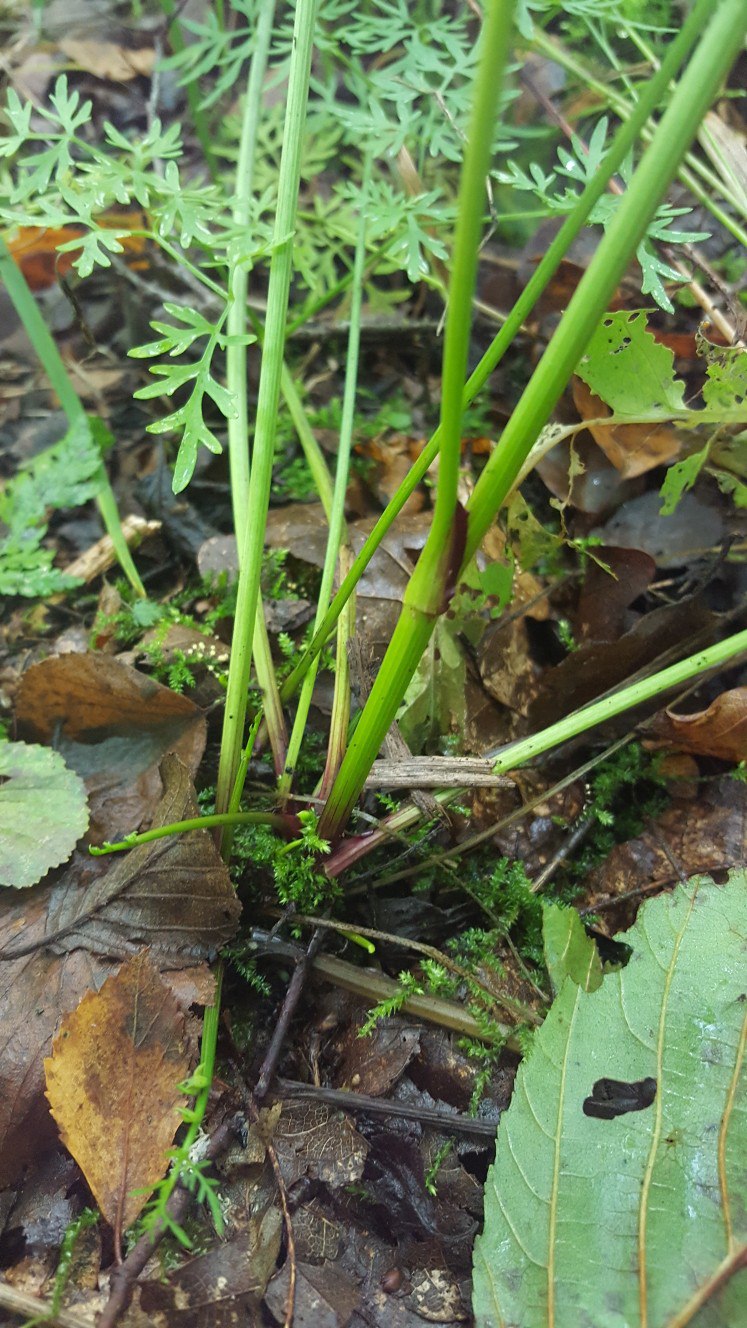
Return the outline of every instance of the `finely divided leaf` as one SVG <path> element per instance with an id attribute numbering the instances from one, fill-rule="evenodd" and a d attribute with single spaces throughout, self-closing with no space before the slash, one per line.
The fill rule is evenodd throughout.
<path id="1" fill-rule="evenodd" d="M 68 768 L 60 754 L 48 748 L 20 743 L 1 743 L 0 748 L 0 885 L 22 887 L 34 886 L 50 869 L 69 859 L 77 841 L 88 827 L 88 811 L 85 787 L 78 775 Z"/>
<path id="2" fill-rule="evenodd" d="M 702 1328 L 734 1328 L 745 1321 L 737 1273 L 747 1257 L 745 1157 L 747 1130 L 743 1068 L 747 1023 L 744 993 L 744 954 L 747 931 L 746 872 L 734 871 L 724 887 L 700 876 L 649 903 L 624 939 L 634 950 L 628 965 L 589 994 L 567 979 L 518 1075 L 513 1101 L 499 1128 L 497 1157 L 486 1186 L 485 1229 L 475 1248 L 474 1302 L 477 1327 L 566 1328 L 657 1328 L 695 1322 Z M 605 1103 L 605 1111 L 587 1115 L 584 1106 Z"/>

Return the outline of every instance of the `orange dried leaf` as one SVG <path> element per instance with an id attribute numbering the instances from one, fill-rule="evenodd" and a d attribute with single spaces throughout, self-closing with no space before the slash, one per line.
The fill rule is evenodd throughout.
<path id="1" fill-rule="evenodd" d="M 48 1101 L 66 1147 L 79 1164 L 106 1220 L 119 1232 L 130 1226 L 147 1202 L 148 1195 L 167 1168 L 166 1154 L 181 1121 L 179 1085 L 190 1070 L 185 1044 L 184 1018 L 145 950 L 139 952 L 106 981 L 98 993 L 88 992 L 76 1009 L 64 1019 L 45 1064 Z"/>
<path id="2" fill-rule="evenodd" d="M 58 252 L 59 247 L 83 236 L 85 232 L 81 226 L 49 227 L 18 227 L 12 234 L 5 237 L 8 249 L 32 291 L 45 290 L 70 272 L 78 255 L 78 250 L 70 250 L 63 253 Z M 145 218 L 140 212 L 112 213 L 97 218 L 97 226 L 139 229 L 145 225 Z M 133 256 L 145 254 L 146 240 L 142 235 L 133 234 L 120 236 L 120 243 L 125 252 Z"/>
<path id="3" fill-rule="evenodd" d="M 81 69 L 102 79 L 120 82 L 128 82 L 139 76 L 148 77 L 152 74 L 157 54 L 154 47 L 130 48 L 109 40 L 68 36 L 59 41 L 60 49 Z"/>
<path id="4" fill-rule="evenodd" d="M 589 424 L 589 431 L 600 448 L 624 478 L 632 478 L 674 459 L 680 451 L 680 440 L 677 431 L 669 425 L 656 423 L 624 424 Z M 582 420 L 591 421 L 603 419 L 611 414 L 608 406 L 592 392 L 583 380 L 574 377 L 572 384 L 574 402 Z"/>
<path id="5" fill-rule="evenodd" d="M 657 739 L 682 751 L 737 762 L 747 760 L 747 687 L 739 687 L 723 693 L 715 699 L 707 709 L 693 714 L 677 714 L 668 709 L 657 717 L 652 727 Z"/>

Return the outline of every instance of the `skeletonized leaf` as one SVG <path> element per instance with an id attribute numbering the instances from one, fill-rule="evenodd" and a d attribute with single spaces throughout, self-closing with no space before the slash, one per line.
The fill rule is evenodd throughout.
<path id="1" fill-rule="evenodd" d="M 744 1162 L 747 1128 L 742 1072 L 747 1025 L 744 995 L 744 948 L 747 931 L 746 872 L 736 870 L 723 888 L 700 876 L 648 904 L 624 938 L 634 951 L 626 969 L 606 977 L 598 991 L 588 994 L 567 980 L 517 1077 L 513 1100 L 500 1125 L 497 1156 L 486 1186 L 485 1229 L 476 1246 L 474 1303 L 477 1327 L 566 1328 L 637 1328 L 689 1323 L 700 1301 L 699 1326 L 726 1328 L 745 1321 L 735 1274 L 747 1255 L 747 1219 Z"/>
<path id="2" fill-rule="evenodd" d="M 36 883 L 52 868 L 65 861 L 71 854 L 77 841 L 88 827 L 88 810 L 84 783 L 73 771 L 69 770 L 60 754 L 48 748 L 20 743 L 1 743 L 0 748 L 0 886 L 28 887 Z"/>
<path id="3" fill-rule="evenodd" d="M 132 1194 L 135 1189 L 151 1190 L 167 1169 L 167 1153 L 181 1120 L 179 1086 L 190 1070 L 184 1035 L 184 1016 L 144 950 L 132 958 L 95 993 L 89 991 L 75 1010 L 64 1019 L 45 1064 L 48 1100 L 65 1146 L 78 1162 L 106 1220 L 120 1231 L 131 1225 L 148 1200 L 148 1193 Z"/>

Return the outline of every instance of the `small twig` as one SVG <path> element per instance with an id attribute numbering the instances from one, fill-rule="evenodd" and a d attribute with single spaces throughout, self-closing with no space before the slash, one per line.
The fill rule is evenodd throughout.
<path id="1" fill-rule="evenodd" d="M 560 865 L 565 861 L 586 838 L 595 822 L 596 818 L 592 812 L 580 819 L 559 849 L 531 884 L 531 893 L 538 893 L 551 879 Z"/>
<path id="2" fill-rule="evenodd" d="M 0 1280 L 0 1305 L 3 1309 L 28 1321 L 43 1322 L 46 1328 L 91 1328 L 92 1320 L 68 1309 L 59 1309 L 53 1315 L 51 1302 L 13 1287 Z"/>
<path id="3" fill-rule="evenodd" d="M 371 1115 L 382 1115 L 413 1120 L 448 1133 L 456 1133 L 494 1141 L 497 1124 L 478 1120 L 460 1113 L 451 1114 L 447 1112 L 406 1103 L 394 1102 L 364 1094 L 315 1086 L 278 1078 L 275 1082 L 281 1098 L 313 1099 L 347 1111 Z"/>
<path id="4" fill-rule="evenodd" d="M 96 1321 L 96 1328 L 112 1328 L 131 1302 L 135 1282 L 158 1247 L 167 1230 L 166 1224 L 161 1222 L 140 1238 L 122 1263 L 114 1269 L 111 1275 L 109 1300 Z M 203 1157 L 213 1161 L 228 1149 L 244 1121 L 244 1113 L 234 1113 L 218 1127 L 207 1143 Z M 192 1193 L 178 1183 L 166 1206 L 169 1217 L 175 1224 L 181 1225 L 194 1197 Z"/>
<path id="5" fill-rule="evenodd" d="M 302 925 L 313 926 L 319 929 L 329 929 L 344 934 L 354 933 L 365 938 L 395 945 L 426 957 L 453 974 L 467 985 L 471 984 L 480 989 L 488 1003 L 503 1008 L 519 1019 L 540 1026 L 544 1019 L 523 1002 L 507 996 L 502 996 L 490 988 L 476 976 L 438 948 L 414 939 L 375 929 L 330 919 L 318 919 L 304 915 L 296 915 L 295 921 Z M 545 1001 L 544 993 L 540 993 Z"/>
<path id="6" fill-rule="evenodd" d="M 310 961 L 316 976 L 373 1004 L 396 997 L 401 998 L 401 987 L 397 981 L 376 970 L 360 967 L 332 955 L 319 954 Z M 439 997 L 408 995 L 402 1003 L 402 1012 L 456 1032 L 460 1035 L 491 1044 L 496 1039 L 465 1008 L 456 1002 Z M 252 937 L 258 952 L 294 960 L 299 952 L 290 942 L 277 940 L 269 942 L 267 934 L 254 927 Z M 518 1052 L 520 1048 L 512 1027 L 498 1024 L 499 1033 L 509 1048 Z"/>
<path id="7" fill-rule="evenodd" d="M 261 1102 L 266 1095 L 275 1072 L 285 1038 L 292 1018 L 302 994 L 310 966 L 321 943 L 323 932 L 318 928 L 313 935 L 305 952 L 300 952 L 283 1003 L 275 1029 L 261 1067 L 254 1091 L 255 1100 Z"/>
<path id="8" fill-rule="evenodd" d="M 414 757 L 408 753 L 407 757 L 392 760 L 376 759 L 365 784 L 365 788 L 410 789 L 439 788 L 501 787 L 514 788 L 514 781 L 505 775 L 496 775 L 493 770 L 493 762 L 486 758 L 474 757 L 442 757 L 436 756 Z"/>

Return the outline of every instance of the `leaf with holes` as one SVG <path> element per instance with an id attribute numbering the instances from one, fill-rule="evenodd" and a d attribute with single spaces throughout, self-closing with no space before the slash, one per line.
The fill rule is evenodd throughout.
<path id="1" fill-rule="evenodd" d="M 575 372 L 610 408 L 614 414 L 623 416 L 658 415 L 665 419 L 685 413 L 683 381 L 675 377 L 672 351 L 656 341 L 646 327 L 646 316 L 643 311 L 607 313 L 598 326 Z"/>
<path id="2" fill-rule="evenodd" d="M 34 886 L 50 869 L 69 859 L 77 841 L 88 827 L 88 811 L 85 787 L 78 775 L 68 768 L 60 754 L 48 748 L 20 743 L 0 743 L 0 885 L 19 887 Z"/>
<path id="3" fill-rule="evenodd" d="M 747 878 L 743 870 L 732 872 L 724 887 L 698 876 L 647 904 L 624 939 L 634 951 L 627 967 L 606 977 L 598 991 L 587 993 L 567 978 L 518 1075 L 512 1102 L 500 1125 L 496 1160 L 486 1184 L 485 1227 L 475 1249 L 474 1304 L 477 1328 L 520 1323 L 522 1327 L 669 1328 L 691 1322 L 710 1328 L 734 1328 L 745 1319 L 737 1274 L 747 1261 L 747 1117 L 743 1069 L 747 1022 L 744 994 L 744 949 L 747 932 Z"/>

